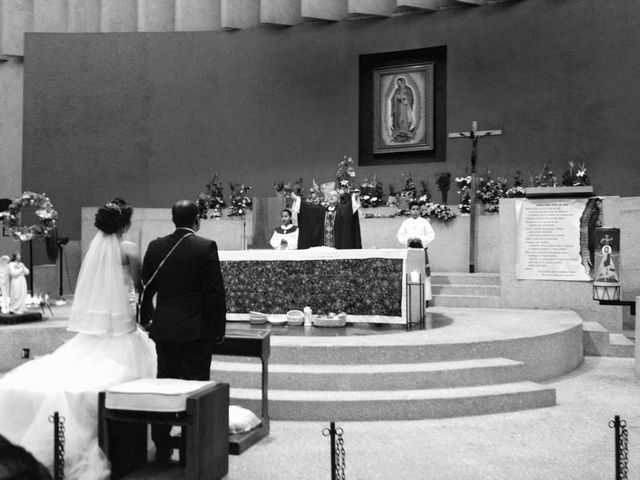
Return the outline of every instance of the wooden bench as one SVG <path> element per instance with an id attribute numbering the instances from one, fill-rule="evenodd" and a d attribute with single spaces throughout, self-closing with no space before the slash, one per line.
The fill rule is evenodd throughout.
<path id="1" fill-rule="evenodd" d="M 143 403 L 145 410 L 120 405 L 112 406 L 107 398 L 108 392 L 99 392 L 98 419 L 98 432 L 99 444 L 111 463 L 111 479 L 118 479 L 147 464 L 147 451 L 148 425 L 161 424 L 181 427 L 182 433 L 180 444 L 180 463 L 185 469 L 186 478 L 193 480 L 217 480 L 222 478 L 228 473 L 228 428 L 229 384 L 212 382 L 188 394 L 183 410 L 169 411 L 159 408 L 155 412 L 152 406 L 148 407 Z M 159 395 L 153 387 L 144 396 Z M 200 384 L 209 382 L 190 382 Z M 113 389 L 109 394 L 113 395 Z"/>

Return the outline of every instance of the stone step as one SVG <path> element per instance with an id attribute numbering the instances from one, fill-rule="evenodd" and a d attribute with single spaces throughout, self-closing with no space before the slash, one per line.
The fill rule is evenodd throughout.
<path id="1" fill-rule="evenodd" d="M 270 364 L 269 369 L 269 387 L 278 390 L 330 390 L 339 391 L 433 389 L 508 383 L 525 380 L 524 363 L 504 358 L 487 358 L 471 360 L 401 364 L 355 365 L 325 365 Z M 260 385 L 261 377 L 261 366 L 257 363 L 225 362 L 213 360 L 211 370 L 211 378 L 217 381 L 227 382 L 234 388 L 252 388 Z"/>
<path id="2" fill-rule="evenodd" d="M 461 284 L 432 284 L 432 294 L 437 295 L 452 295 L 465 296 L 469 295 L 478 296 L 491 296 L 500 297 L 500 285 Z"/>
<path id="3" fill-rule="evenodd" d="M 593 321 L 583 322 L 583 338 L 584 354 L 592 356 L 606 356 L 609 348 L 609 333 L 600 323 Z"/>
<path id="4" fill-rule="evenodd" d="M 458 285 L 462 284 L 469 285 L 500 285 L 500 274 L 496 273 L 476 273 L 472 274 L 468 273 L 450 272 L 433 272 L 431 276 L 431 284 L 444 285 L 454 284 Z"/>
<path id="5" fill-rule="evenodd" d="M 623 334 L 613 333 L 608 332 L 599 322 L 583 322 L 583 338 L 584 354 L 592 356 L 606 356 L 613 357 L 634 358 L 635 343 Z"/>
<path id="6" fill-rule="evenodd" d="M 566 366 L 580 363 L 583 352 L 583 339 L 582 320 L 575 312 L 530 310 L 460 308 L 452 309 L 433 307 L 427 310 L 453 320 L 451 324 L 434 329 L 393 334 L 342 336 L 337 337 L 272 335 L 269 364 L 322 365 L 372 365 L 402 363 L 444 362 L 488 358 L 507 358 L 525 363 L 528 372 L 525 378 L 531 380 L 550 378 L 566 372 Z M 215 361 L 258 363 L 255 359 L 243 357 L 215 356 Z"/>
<path id="7" fill-rule="evenodd" d="M 556 402 L 556 393 L 554 389 L 531 382 L 516 382 L 503 384 L 457 388 L 378 391 L 343 391 L 323 390 L 319 391 L 283 390 L 269 389 L 269 415 L 272 420 L 312 421 L 353 421 L 408 420 L 451 417 L 497 413 L 554 406 Z M 261 393 L 260 389 L 231 388 L 231 404 L 242 406 L 260 412 Z"/>
<path id="8" fill-rule="evenodd" d="M 439 294 L 434 294 L 431 304 L 434 306 L 443 307 L 464 307 L 487 308 L 499 308 L 503 305 L 500 296 L 476 295 L 461 295 Z"/>
<path id="9" fill-rule="evenodd" d="M 616 357 L 633 358 L 635 354 L 635 343 L 624 335 L 623 334 L 611 333 L 609 336 L 609 350 L 607 356 Z"/>

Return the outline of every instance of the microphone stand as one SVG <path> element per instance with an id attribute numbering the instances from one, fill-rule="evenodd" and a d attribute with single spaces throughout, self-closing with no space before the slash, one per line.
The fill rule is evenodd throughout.
<path id="1" fill-rule="evenodd" d="M 59 268 L 59 296 L 61 300 L 63 297 L 63 259 L 64 251 L 63 246 L 60 242 L 58 245 Z"/>
<path id="2" fill-rule="evenodd" d="M 242 250 L 246 250 L 246 216 L 244 212 L 243 211 L 242 218 L 241 241 L 242 249 Z"/>

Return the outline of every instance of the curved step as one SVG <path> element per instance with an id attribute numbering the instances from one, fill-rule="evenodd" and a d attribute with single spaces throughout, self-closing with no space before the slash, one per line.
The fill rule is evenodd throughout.
<path id="1" fill-rule="evenodd" d="M 445 285 L 435 284 L 432 283 L 432 295 L 443 295 L 466 296 L 472 295 L 475 296 L 481 296 L 500 297 L 500 285 L 480 285 L 458 284 L 449 284 Z"/>
<path id="2" fill-rule="evenodd" d="M 269 366 L 269 384 L 271 389 L 288 390 L 384 390 L 431 389 L 496 384 L 525 380 L 524 363 L 504 358 L 487 358 L 461 361 L 364 365 L 313 365 L 275 364 Z M 217 381 L 227 382 L 234 388 L 252 388 L 261 384 L 261 366 L 257 363 L 227 362 L 213 361 L 211 371 L 211 378 Z"/>
<path id="3" fill-rule="evenodd" d="M 502 304 L 502 300 L 500 296 L 460 294 L 433 294 L 433 305 L 441 307 L 463 307 L 467 308 L 471 307 L 484 308 L 499 308 Z"/>
<path id="4" fill-rule="evenodd" d="M 359 365 L 400 364 L 458 361 L 494 358 L 506 358 L 525 363 L 523 379 L 535 381 L 552 378 L 573 371 L 583 360 L 582 335 L 582 320 L 575 312 L 561 311 L 456 308 L 452 309 L 442 309 L 435 307 L 430 309 L 450 319 L 450 323 L 439 328 L 401 333 L 373 335 L 332 337 L 312 336 L 271 336 L 271 348 L 270 365 Z M 251 358 L 215 356 L 213 361 L 240 362 L 252 362 Z"/>
<path id="5" fill-rule="evenodd" d="M 442 389 L 371 391 L 349 391 L 269 390 L 269 416 L 275 420 L 314 421 L 365 421 L 388 420 L 410 420 L 488 414 L 554 406 L 556 402 L 555 390 L 532 382 L 518 382 L 506 384 Z M 255 411 L 260 411 L 261 393 L 259 389 L 245 389 L 231 388 L 231 403 L 249 408 Z"/>
<path id="6" fill-rule="evenodd" d="M 431 283 L 441 285 L 461 284 L 470 285 L 494 285 L 499 286 L 501 281 L 500 274 L 498 273 L 472 273 L 474 274 L 459 272 L 433 272 L 431 276 Z"/>

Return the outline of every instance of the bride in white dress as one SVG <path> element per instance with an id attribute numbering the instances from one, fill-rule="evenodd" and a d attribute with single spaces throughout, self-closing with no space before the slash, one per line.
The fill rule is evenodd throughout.
<path id="1" fill-rule="evenodd" d="M 53 428 L 48 419 L 56 410 L 64 418 L 65 434 L 65 478 L 81 480 L 101 480 L 109 477 L 109 463 L 98 446 L 97 433 L 97 397 L 99 392 L 111 386 L 137 378 L 156 376 L 156 359 L 154 343 L 136 326 L 130 288 L 140 279 L 140 260 L 134 243 L 122 241 L 122 235 L 130 225 L 132 208 L 120 199 L 114 199 L 98 210 L 95 223 L 99 230 L 92 241 L 82 264 L 76 288 L 68 329 L 78 333 L 53 353 L 28 362 L 6 374 L 0 381 L 0 434 L 29 451 L 52 472 L 53 465 Z"/>

